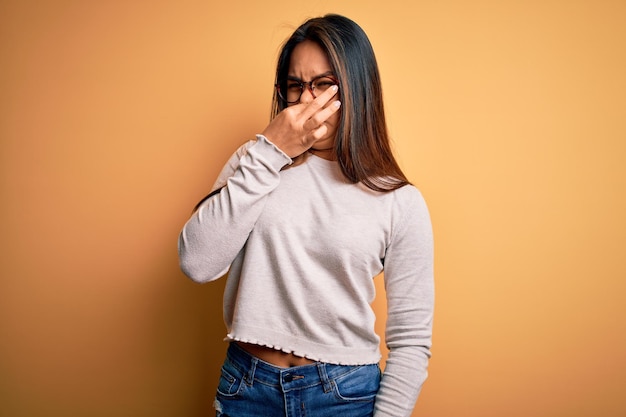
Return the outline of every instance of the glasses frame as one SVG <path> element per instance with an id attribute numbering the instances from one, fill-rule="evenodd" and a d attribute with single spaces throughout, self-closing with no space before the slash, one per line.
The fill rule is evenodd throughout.
<path id="1" fill-rule="evenodd" d="M 324 78 L 328 78 L 333 81 L 334 85 L 338 85 L 339 83 L 338 79 L 334 75 L 330 74 L 323 74 L 313 78 L 311 81 L 305 81 L 298 79 L 294 77 L 289 77 L 285 80 L 279 82 L 275 84 L 275 88 L 280 99 L 288 104 L 295 104 L 299 102 L 304 91 L 305 87 L 307 88 L 313 97 L 313 98 L 317 98 L 314 89 L 313 84 L 320 79 Z M 300 93 L 296 101 L 290 101 L 285 98 L 281 92 L 281 84 L 286 84 L 287 82 L 291 82 L 298 83 L 300 88 Z"/>

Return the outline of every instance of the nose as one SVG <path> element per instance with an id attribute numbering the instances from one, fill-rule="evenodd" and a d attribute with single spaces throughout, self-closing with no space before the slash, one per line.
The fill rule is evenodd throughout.
<path id="1" fill-rule="evenodd" d="M 312 88 L 308 83 L 304 88 L 301 95 L 300 99 L 300 103 L 308 103 L 314 100 L 316 96 L 314 96 L 311 88 Z"/>

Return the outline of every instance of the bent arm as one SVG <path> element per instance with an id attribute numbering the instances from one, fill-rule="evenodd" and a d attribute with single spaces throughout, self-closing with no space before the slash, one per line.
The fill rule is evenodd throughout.
<path id="1" fill-rule="evenodd" d="M 205 282 L 217 279 L 226 273 L 231 263 L 243 247 L 256 221 L 263 209 L 267 196 L 278 186 L 280 179 L 280 170 L 292 160 L 260 134 L 258 139 L 236 163 L 231 160 L 218 179 L 214 189 L 222 188 L 221 192 L 203 201 L 185 225 L 180 233 L 178 247 L 180 267 L 185 274 L 196 282 Z"/>

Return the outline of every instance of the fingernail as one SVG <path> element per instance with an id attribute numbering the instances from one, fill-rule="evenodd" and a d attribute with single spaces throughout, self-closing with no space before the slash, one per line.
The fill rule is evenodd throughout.
<path id="1" fill-rule="evenodd" d="M 339 91 L 338 90 L 339 87 L 337 85 L 333 85 L 331 88 L 333 92 Z"/>
<path id="2" fill-rule="evenodd" d="M 341 106 L 341 102 L 339 101 L 335 101 L 334 100 L 333 105 L 338 108 Z"/>

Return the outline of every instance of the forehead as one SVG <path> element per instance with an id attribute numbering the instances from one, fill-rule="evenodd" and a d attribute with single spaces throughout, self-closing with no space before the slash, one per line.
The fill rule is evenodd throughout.
<path id="1" fill-rule="evenodd" d="M 312 77 L 332 70 L 327 54 L 316 42 L 306 40 L 300 43 L 295 47 L 290 57 L 289 74 L 302 77 Z"/>

